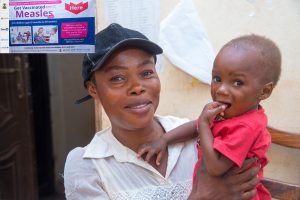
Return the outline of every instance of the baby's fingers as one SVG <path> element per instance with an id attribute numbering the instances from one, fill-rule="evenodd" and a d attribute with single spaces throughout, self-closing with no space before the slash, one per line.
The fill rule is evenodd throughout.
<path id="1" fill-rule="evenodd" d="M 160 162 L 162 158 L 163 154 L 163 153 L 164 152 L 160 151 L 157 156 L 156 161 L 156 165 L 160 165 Z"/>
<path id="2" fill-rule="evenodd" d="M 146 156 L 145 161 L 148 162 L 149 162 L 152 157 L 154 156 L 155 152 L 156 151 L 150 150 L 149 150 Z"/>
<path id="3" fill-rule="evenodd" d="M 224 112 L 227 106 L 223 104 L 220 105 L 212 109 L 211 108 L 211 112 L 215 114 L 215 115 L 221 113 L 221 115 L 224 115 Z"/>
<path id="4" fill-rule="evenodd" d="M 142 157 L 142 155 L 148 152 L 149 152 L 150 148 L 151 147 L 144 146 L 142 148 L 141 146 L 138 150 L 137 157 L 140 158 Z"/>

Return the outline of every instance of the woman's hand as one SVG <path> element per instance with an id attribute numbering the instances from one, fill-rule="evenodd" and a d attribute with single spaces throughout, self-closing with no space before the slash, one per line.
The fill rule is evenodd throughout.
<path id="1" fill-rule="evenodd" d="M 255 157 L 245 160 L 245 161 L 241 169 L 233 168 L 231 169 L 223 176 L 216 177 L 209 175 L 204 166 L 203 159 L 201 162 L 201 166 L 197 169 L 196 178 L 193 185 L 189 200 L 204 200 L 208 199 L 221 200 L 247 200 L 252 198 L 256 193 L 256 186 L 258 182 L 258 177 L 257 177 L 260 167 L 256 166 L 249 168 L 256 161 Z"/>

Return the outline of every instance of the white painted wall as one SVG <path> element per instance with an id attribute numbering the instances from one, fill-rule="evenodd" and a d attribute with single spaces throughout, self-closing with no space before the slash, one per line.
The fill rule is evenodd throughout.
<path id="1" fill-rule="evenodd" d="M 300 133 L 300 115 L 296 115 L 300 112 L 300 79 L 299 80 L 300 69 L 298 65 L 300 61 L 300 1 L 290 0 L 258 0 L 254 1 L 246 0 L 194 0 L 195 5 L 210 40 L 216 52 L 220 49 L 222 45 L 235 37 L 245 34 L 254 33 L 266 36 L 275 41 L 281 50 L 282 54 L 282 73 L 281 78 L 271 97 L 262 103 L 269 118 L 269 124 L 278 129 Z M 166 115 L 172 115 L 194 119 L 199 115 L 204 105 L 211 99 L 209 86 L 199 83 L 195 85 L 191 85 L 191 78 L 173 65 L 165 57 L 164 64 L 165 70 L 160 75 L 162 86 L 161 99 L 157 114 Z M 272 162 L 265 168 L 265 176 L 293 182 L 300 183 L 300 160 L 299 151 L 289 150 L 273 145 L 268 155 Z M 179 1 L 177 0 L 161 0 L 161 19 L 167 16 Z M 99 30 L 103 28 L 103 10 L 102 1 L 99 1 L 97 7 L 98 19 L 98 26 Z M 109 125 L 106 116 L 102 116 L 103 128 Z M 254 11 L 255 15 L 251 16 Z"/>

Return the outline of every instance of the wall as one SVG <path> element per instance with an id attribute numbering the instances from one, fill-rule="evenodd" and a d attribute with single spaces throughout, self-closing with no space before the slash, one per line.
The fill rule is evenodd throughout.
<path id="1" fill-rule="evenodd" d="M 237 36 L 250 33 L 254 33 L 266 36 L 275 41 L 281 50 L 283 59 L 282 66 L 282 73 L 281 78 L 271 97 L 262 103 L 269 118 L 269 124 L 279 129 L 296 132 L 300 133 L 300 115 L 296 114 L 300 112 L 300 80 L 298 76 L 300 73 L 300 68 L 296 66 L 300 63 L 300 11 L 300 1 L 290 0 L 283 1 L 279 0 L 252 1 L 250 0 L 234 0 L 220 1 L 216 0 L 202 1 L 198 1 L 194 0 L 195 5 L 210 40 L 216 52 L 228 41 Z M 199 115 L 204 105 L 211 100 L 209 86 L 201 83 L 194 85 L 191 84 L 191 77 L 175 67 L 165 57 L 164 64 L 164 70 L 160 75 L 162 88 L 160 105 L 156 113 L 164 115 L 172 115 L 194 119 Z M 293 182 L 300 183 L 300 158 L 297 154 L 297 151 L 289 150 L 273 145 L 268 154 L 272 163 L 265 168 L 265 176 Z M 161 17 L 162 19 L 168 15 L 179 1 L 175 0 L 161 0 Z M 99 28 L 103 28 L 103 17 L 99 13 L 98 20 Z M 103 127 L 109 125 L 106 116 L 102 116 Z M 97 9 L 98 13 L 104 12 L 100 2 Z"/>
<path id="2" fill-rule="evenodd" d="M 51 113 L 52 129 L 53 150 L 55 165 L 55 177 L 57 190 L 63 193 L 63 181 L 62 176 L 64 169 L 64 163 L 68 152 L 76 146 L 83 146 L 87 145 L 93 136 L 95 131 L 94 116 L 94 105 L 92 101 L 87 102 L 80 105 L 74 105 L 75 100 L 87 94 L 82 84 L 81 71 L 82 55 L 68 55 L 48 54 L 47 58 L 48 62 L 48 70 L 50 86 Z"/>

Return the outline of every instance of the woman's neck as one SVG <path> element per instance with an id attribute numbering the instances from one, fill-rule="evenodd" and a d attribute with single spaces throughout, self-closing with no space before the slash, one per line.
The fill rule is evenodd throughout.
<path id="1" fill-rule="evenodd" d="M 144 128 L 137 129 L 131 130 L 121 128 L 117 126 L 112 126 L 112 132 L 114 136 L 118 139 L 120 143 L 134 151 L 137 152 L 140 145 L 150 142 L 157 139 L 164 134 L 164 130 L 160 123 L 154 119 L 153 119 L 151 123 L 149 123 L 149 125 Z M 161 175 L 165 177 L 167 168 L 168 158 L 168 153 L 166 153 L 161 159 L 161 164 L 157 166 L 155 162 L 156 158 L 157 157 L 152 157 L 152 159 L 150 159 L 149 164 L 157 170 Z"/>
<path id="2" fill-rule="evenodd" d="M 112 125 L 112 132 L 116 139 L 125 146 L 136 152 L 137 152 L 139 146 L 141 145 L 159 138 L 165 132 L 163 128 L 160 124 L 159 122 L 154 119 L 153 119 L 151 123 L 146 127 L 138 129 L 133 129 L 131 130 L 116 126 Z"/>

